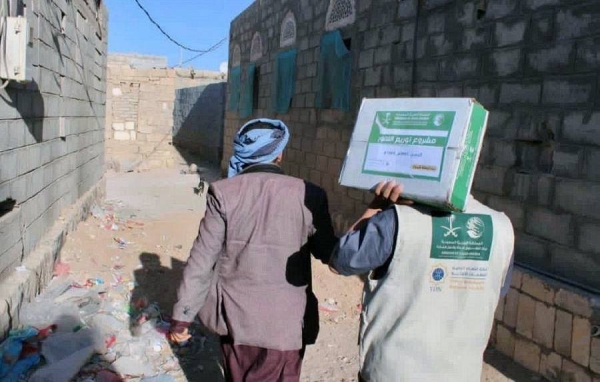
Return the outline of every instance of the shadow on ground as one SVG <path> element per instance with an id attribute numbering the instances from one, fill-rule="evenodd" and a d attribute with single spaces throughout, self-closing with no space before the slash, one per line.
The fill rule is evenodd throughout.
<path id="1" fill-rule="evenodd" d="M 142 252 L 139 256 L 141 268 L 134 271 L 135 287 L 131 295 L 131 306 L 138 309 L 146 305 L 151 305 L 155 304 L 160 308 L 162 319 L 169 320 L 172 312 L 172 308 L 177 298 L 177 289 L 182 278 L 185 262 L 172 257 L 170 267 L 161 264 L 160 257 L 155 253 Z M 182 348 L 172 345 L 173 352 L 177 358 L 184 374 L 189 382 L 219 382 L 223 380 L 220 363 L 220 353 L 218 339 L 196 322 L 191 329 L 194 334 L 192 341 L 188 346 Z M 139 315 L 132 315 L 130 323 L 130 331 L 135 335 L 139 325 Z"/>
<path id="2" fill-rule="evenodd" d="M 534 381 L 545 381 L 545 379 L 539 375 L 532 372 L 517 364 L 513 361 L 493 348 L 488 348 L 484 354 L 484 362 L 495 369 L 506 378 L 501 381 L 527 382 Z M 496 382 L 495 378 L 484 381 Z"/>

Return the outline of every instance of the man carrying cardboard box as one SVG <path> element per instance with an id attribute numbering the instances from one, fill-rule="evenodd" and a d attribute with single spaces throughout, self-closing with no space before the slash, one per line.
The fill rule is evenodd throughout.
<path id="1" fill-rule="evenodd" d="M 392 182 L 381 182 L 376 186 L 374 200 L 359 220 L 339 242 L 332 255 L 330 266 L 343 276 L 370 273 L 365 283 L 360 333 L 360 379 L 367 382 L 408 381 L 480 381 L 483 355 L 492 327 L 495 310 L 501 294 L 507 292 L 510 284 L 514 238 L 512 224 L 506 216 L 487 207 L 470 197 L 464 213 L 446 212 L 425 205 L 415 204 L 402 198 L 402 185 Z"/>

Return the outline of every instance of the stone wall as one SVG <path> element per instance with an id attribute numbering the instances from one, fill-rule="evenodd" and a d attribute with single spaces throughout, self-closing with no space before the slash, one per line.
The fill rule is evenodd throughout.
<path id="1" fill-rule="evenodd" d="M 544 273 L 556 281 L 556 290 L 564 289 L 577 296 L 586 295 L 580 287 L 598 294 L 600 287 L 600 236 L 596 234 L 600 228 L 600 131 L 599 65 L 600 5 L 597 1 L 525 0 L 478 1 L 472 0 L 331 0 L 304 0 L 296 1 L 262 0 L 254 3 L 231 23 L 230 63 L 241 63 L 243 80 L 246 65 L 250 62 L 252 40 L 262 39 L 262 55 L 252 55 L 258 67 L 256 104 L 252 117 L 273 117 L 282 119 L 291 127 L 292 138 L 285 157 L 285 172 L 320 184 L 328 193 L 337 229 L 341 231 L 362 212 L 370 196 L 364 192 L 338 186 L 338 177 L 362 97 L 475 97 L 492 112 L 488 131 L 474 185 L 474 194 L 483 202 L 510 215 L 517 233 L 515 257 L 518 264 L 536 271 L 531 278 L 537 281 Z M 353 57 L 350 112 L 316 108 L 321 38 L 325 32 L 326 20 L 338 28 Z M 271 106 L 277 53 L 285 48 L 280 48 L 280 25 L 290 11 L 294 14 L 297 27 L 294 46 L 298 51 L 295 90 L 290 111 L 285 114 L 273 114 Z M 591 360 L 599 357 L 598 340 L 591 341 L 589 333 L 581 351 L 591 357 L 588 366 L 566 356 L 560 358 L 561 369 L 574 370 L 573 362 L 580 367 L 583 380 L 600 377 Z M 543 347 L 532 338 L 510 331 L 520 345 L 540 348 L 540 363 L 523 361 L 523 350 L 507 353 L 535 371 L 540 371 L 542 360 L 553 347 Z M 223 171 L 227 165 L 234 133 L 245 121 L 234 110 L 226 113 Z M 582 315 L 570 306 L 561 306 L 557 302 L 537 299 L 545 308 L 563 312 L 588 320 L 589 325 L 600 324 L 598 314 Z M 517 317 L 517 322 L 533 318 L 531 309 Z M 519 287 L 510 293 L 527 296 L 531 296 Z"/>
<path id="2" fill-rule="evenodd" d="M 140 69 L 132 68 L 130 63 L 155 62 L 154 56 L 145 61 L 140 55 L 110 55 L 108 61 L 108 78 L 106 124 L 106 160 L 109 165 L 121 170 L 173 167 L 180 158 L 177 152 L 172 145 L 174 103 L 176 89 L 206 85 L 224 81 L 225 75 L 217 72 L 197 71 L 190 69 L 176 69 L 162 68 Z"/>
<path id="3" fill-rule="evenodd" d="M 27 50 L 28 75 L 31 81 L 26 84 L 11 83 L 6 89 L 0 91 L 0 203 L 7 209 L 0 208 L 0 281 L 5 280 L 17 266 L 27 261 L 29 255 L 41 242 L 42 238 L 59 218 L 66 207 L 71 206 L 102 179 L 104 172 L 104 129 L 107 34 L 107 11 L 103 4 L 98 10 L 96 2 L 84 0 L 44 0 L 26 2 L 27 7 L 10 11 L 20 13 L 27 18 L 32 32 L 30 45 Z M 2 283 L 1 291 L 7 290 Z"/>
<path id="4" fill-rule="evenodd" d="M 203 160 L 218 164 L 222 157 L 223 143 L 223 133 L 225 102 L 226 82 L 176 90 L 174 117 L 173 142 L 176 146 L 186 149 Z"/>
<path id="5" fill-rule="evenodd" d="M 496 324 L 493 329 L 491 342 L 497 350 L 512 358 L 529 369 L 538 372 L 551 381 L 591 381 L 594 376 L 594 382 L 600 380 L 600 328 L 599 323 L 600 299 L 592 294 L 579 292 L 577 293 L 552 279 L 542 277 L 530 272 L 517 270 L 513 275 L 511 288 L 507 296 L 501 300 L 496 312 Z M 593 338 L 590 333 L 596 333 Z"/>

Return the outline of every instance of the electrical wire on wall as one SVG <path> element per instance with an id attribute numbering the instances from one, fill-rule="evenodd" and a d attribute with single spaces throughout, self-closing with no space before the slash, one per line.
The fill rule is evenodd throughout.
<path id="1" fill-rule="evenodd" d="M 8 0 L 0 0 L 0 65 L 4 65 L 6 68 L 6 73 L 8 73 L 8 69 L 6 57 L 6 46 L 7 24 L 7 20 L 9 13 L 9 7 Z M 0 84 L 0 89 L 5 89 L 9 85 L 10 81 L 9 78 Z"/>
<path id="2" fill-rule="evenodd" d="M 210 47 L 206 49 L 197 49 L 191 48 L 179 42 L 173 38 L 158 24 L 144 7 L 138 0 L 134 0 L 138 6 L 145 14 L 148 18 L 152 24 L 154 24 L 164 36 L 176 45 L 181 48 L 190 52 L 199 53 L 198 55 L 186 61 L 185 63 L 192 61 L 203 55 L 211 52 L 219 48 L 228 38 L 225 38 Z"/>

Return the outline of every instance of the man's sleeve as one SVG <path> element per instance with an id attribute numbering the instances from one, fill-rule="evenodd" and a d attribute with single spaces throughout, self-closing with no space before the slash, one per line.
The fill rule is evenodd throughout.
<path id="1" fill-rule="evenodd" d="M 329 210 L 327 197 L 324 190 L 315 187 L 311 190 L 307 188 L 307 200 L 306 205 L 311 212 L 313 217 L 313 225 L 314 229 L 313 233 L 309 238 L 308 243 L 309 249 L 313 256 L 325 264 L 329 263 L 330 257 L 337 240 L 337 236 L 335 235 Z"/>
<path id="2" fill-rule="evenodd" d="M 359 230 L 351 232 L 342 237 L 334 249 L 331 260 L 330 265 L 341 274 L 347 276 L 367 273 L 385 264 L 393 253 L 394 244 L 396 233 L 397 220 L 395 210 L 391 208 L 372 216 L 365 225 Z"/>
<path id="3" fill-rule="evenodd" d="M 222 251 L 224 243 L 226 230 L 226 223 L 221 203 L 211 186 L 207 194 L 207 207 L 205 215 L 200 224 L 198 235 L 191 250 L 190 255 L 184 270 L 183 279 L 178 290 L 178 301 L 173 308 L 173 318 L 178 321 L 187 322 L 192 322 L 204 304 L 212 278 L 212 273 L 218 258 Z"/>

